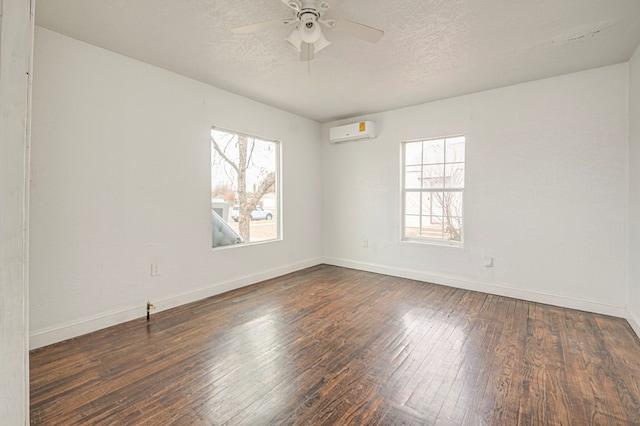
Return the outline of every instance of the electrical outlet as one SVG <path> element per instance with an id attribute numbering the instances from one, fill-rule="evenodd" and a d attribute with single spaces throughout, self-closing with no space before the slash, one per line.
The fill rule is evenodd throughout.
<path id="1" fill-rule="evenodd" d="M 158 276 L 159 274 L 159 270 L 158 263 L 156 262 L 152 262 L 150 266 L 150 273 L 152 277 Z"/>
<path id="2" fill-rule="evenodd" d="M 365 248 L 369 246 L 368 239 L 363 239 L 362 243 L 362 247 L 366 247 Z"/>

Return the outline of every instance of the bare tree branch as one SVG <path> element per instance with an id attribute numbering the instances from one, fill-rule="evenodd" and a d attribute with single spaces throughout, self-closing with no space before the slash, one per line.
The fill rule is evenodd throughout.
<path id="1" fill-rule="evenodd" d="M 262 198 L 269 190 L 273 186 L 275 182 L 275 176 L 276 178 L 275 172 L 268 173 L 261 182 L 257 190 L 253 193 L 251 198 L 248 202 L 251 208 L 251 212 L 255 208 Z"/>
<path id="2" fill-rule="evenodd" d="M 230 165 L 238 174 L 239 170 L 238 165 L 235 164 L 232 160 L 227 157 L 225 153 L 221 150 L 216 140 L 212 137 L 211 136 L 212 145 L 216 151 L 226 163 Z"/>

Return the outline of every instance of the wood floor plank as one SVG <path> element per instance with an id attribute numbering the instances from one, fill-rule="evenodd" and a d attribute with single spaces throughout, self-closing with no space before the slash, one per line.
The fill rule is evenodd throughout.
<path id="1" fill-rule="evenodd" d="M 463 424 L 473 425 L 484 424 L 490 424 L 491 419 L 496 402 L 499 398 L 498 390 L 501 377 L 499 366 L 503 359 L 499 355 L 504 355 L 505 351 L 502 343 L 504 340 L 503 333 L 508 332 L 508 327 L 503 323 L 506 316 L 504 302 L 505 298 L 489 295 L 485 303 L 485 309 L 482 313 L 489 325 L 486 338 L 481 347 L 480 357 L 476 361 L 479 367 L 475 383 L 472 388 L 471 397 L 467 405 L 467 411 L 464 418 Z"/>
<path id="2" fill-rule="evenodd" d="M 149 323 L 143 318 L 33 351 L 31 355 L 31 424 L 38 425 L 392 425 L 640 425 L 640 340 L 622 319 L 338 267 L 321 265 L 153 315 Z"/>

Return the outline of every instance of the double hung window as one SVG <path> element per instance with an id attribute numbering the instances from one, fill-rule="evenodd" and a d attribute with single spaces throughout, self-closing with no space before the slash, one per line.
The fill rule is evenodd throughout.
<path id="1" fill-rule="evenodd" d="M 403 240 L 430 241 L 454 245 L 463 245 L 463 196 L 465 180 L 465 136 L 456 136 L 443 138 L 402 142 L 403 166 L 403 180 L 402 184 L 403 204 Z"/>

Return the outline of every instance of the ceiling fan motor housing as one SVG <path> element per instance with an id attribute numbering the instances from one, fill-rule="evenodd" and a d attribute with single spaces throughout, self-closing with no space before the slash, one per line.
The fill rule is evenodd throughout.
<path id="1" fill-rule="evenodd" d="M 314 43 L 320 38 L 321 34 L 321 29 L 317 24 L 318 14 L 311 12 L 302 11 L 299 16 L 302 25 L 299 28 L 301 37 L 304 42 L 309 43 Z"/>
<path id="2" fill-rule="evenodd" d="M 316 21 L 320 18 L 320 14 L 315 10 L 311 9 L 304 9 L 298 13 L 297 16 L 300 21 L 307 27 L 310 23 L 312 27 Z"/>

